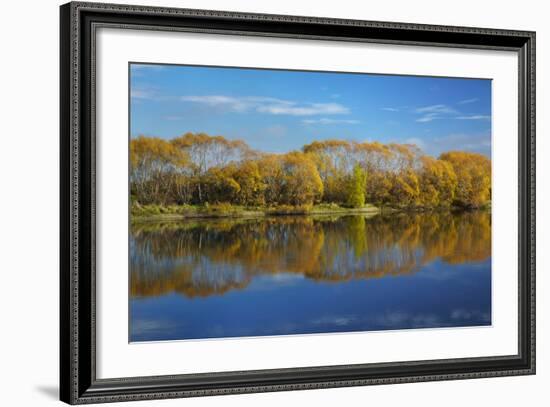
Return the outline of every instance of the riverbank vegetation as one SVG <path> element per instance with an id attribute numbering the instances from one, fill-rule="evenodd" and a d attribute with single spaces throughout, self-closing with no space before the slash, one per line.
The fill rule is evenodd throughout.
<path id="1" fill-rule="evenodd" d="M 391 212 L 391 208 L 382 209 L 369 204 L 357 208 L 343 207 L 336 204 L 323 204 L 290 206 L 292 205 L 262 206 L 257 206 L 253 207 L 238 205 L 227 203 L 196 205 L 160 205 L 154 204 L 144 205 L 134 202 L 132 206 L 132 221 L 147 220 L 177 220 L 183 218 L 212 218 L 223 217 L 256 218 L 268 216 L 283 215 L 324 215 L 355 214 L 372 215 Z"/>
<path id="2" fill-rule="evenodd" d="M 324 211 L 342 211 L 346 208 L 374 210 L 373 207 L 408 209 L 452 207 L 478 208 L 489 204 L 491 193 L 491 162 L 485 155 L 460 151 L 447 152 L 436 158 L 426 155 L 416 145 L 372 142 L 359 143 L 341 140 L 316 141 L 304 146 L 301 150 L 278 154 L 255 151 L 242 141 L 204 134 L 187 133 L 171 140 L 141 136 L 130 141 L 130 184 L 133 216 L 148 216 L 172 214 L 181 216 L 213 214 L 238 216 L 243 213 L 309 213 L 313 210 Z"/>

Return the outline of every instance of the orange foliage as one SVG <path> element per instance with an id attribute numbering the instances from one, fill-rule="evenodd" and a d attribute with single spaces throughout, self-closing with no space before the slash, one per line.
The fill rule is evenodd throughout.
<path id="1" fill-rule="evenodd" d="M 489 202 L 491 197 L 491 163 L 489 158 L 479 154 L 455 151 L 442 154 L 439 159 L 423 155 L 419 148 L 410 144 L 382 144 L 378 142 L 357 142 L 338 140 L 315 141 L 303 147 L 301 152 L 292 152 L 281 154 L 269 154 L 253 151 L 243 140 L 229 140 L 221 136 L 210 136 L 204 133 L 188 133 L 169 141 L 152 137 L 138 137 L 130 141 L 131 189 L 134 199 L 143 204 L 202 204 L 223 202 L 248 206 L 309 205 L 318 202 L 334 203 L 359 207 L 365 202 L 383 206 L 402 207 L 448 207 L 452 205 L 464 207 L 479 207 Z"/>

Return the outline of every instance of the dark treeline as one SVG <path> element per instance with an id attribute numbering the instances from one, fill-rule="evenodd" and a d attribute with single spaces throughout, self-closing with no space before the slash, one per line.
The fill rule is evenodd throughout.
<path id="1" fill-rule="evenodd" d="M 416 145 L 404 144 L 361 143 L 339 140 L 316 141 L 303 147 L 301 151 L 294 151 L 283 154 L 262 153 L 254 150 L 241 140 L 229 140 L 221 136 L 187 133 L 171 140 L 141 136 L 130 141 L 131 172 L 130 177 L 132 201 L 142 205 L 199 205 L 221 203 L 248 206 L 276 206 L 280 205 L 305 206 L 320 203 L 332 203 L 349 207 L 361 207 L 368 203 L 380 206 L 405 207 L 445 207 L 456 206 L 473 208 L 482 206 L 491 200 L 491 161 L 481 154 L 458 151 L 444 153 L 437 159 L 424 154 Z"/>

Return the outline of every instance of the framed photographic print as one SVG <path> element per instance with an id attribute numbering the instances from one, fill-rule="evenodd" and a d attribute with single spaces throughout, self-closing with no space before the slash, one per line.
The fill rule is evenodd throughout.
<path id="1" fill-rule="evenodd" d="M 61 379 L 61 400 L 73 404 L 531 374 L 535 372 L 535 36 L 534 32 L 87 3 L 61 5 Z"/>

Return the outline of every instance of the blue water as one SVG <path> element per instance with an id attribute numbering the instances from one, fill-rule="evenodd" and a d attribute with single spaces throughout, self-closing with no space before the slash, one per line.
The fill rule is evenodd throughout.
<path id="1" fill-rule="evenodd" d="M 490 214 L 485 212 L 406 215 L 368 218 L 361 216 L 325 217 L 290 217 L 253 220 L 205 220 L 158 224 L 134 225 L 130 240 L 131 262 L 130 341 L 147 341 L 319 333 L 491 325 L 491 247 Z"/>

